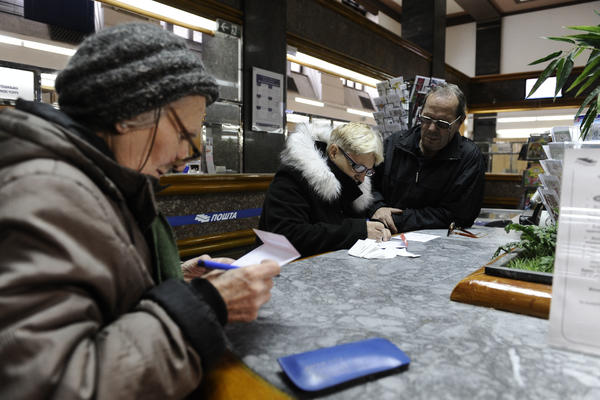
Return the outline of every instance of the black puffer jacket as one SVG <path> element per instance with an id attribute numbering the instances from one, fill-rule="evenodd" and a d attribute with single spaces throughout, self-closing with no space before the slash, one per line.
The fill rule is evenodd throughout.
<path id="1" fill-rule="evenodd" d="M 326 154 L 326 144 L 329 131 L 316 132 L 305 125 L 297 132 L 290 134 L 282 155 L 282 165 L 276 174 L 267 192 L 259 224 L 260 229 L 285 235 L 303 257 L 328 251 L 349 248 L 359 239 L 367 239 L 366 215 L 372 200 L 370 178 L 366 178 L 362 184 L 358 185 L 329 160 Z"/>
<path id="2" fill-rule="evenodd" d="M 371 214 L 381 207 L 393 207 L 404 209 L 403 213 L 394 215 L 394 222 L 399 232 L 436 228 L 447 228 L 452 221 L 462 227 L 470 227 L 478 215 L 482 204 L 486 163 L 478 147 L 470 140 L 456 134 L 447 146 L 430 159 L 424 157 L 419 149 L 420 133 L 420 126 L 416 126 L 405 133 L 392 135 L 385 140 L 384 147 L 385 161 L 377 167 L 374 182 L 374 204 L 371 208 Z"/>

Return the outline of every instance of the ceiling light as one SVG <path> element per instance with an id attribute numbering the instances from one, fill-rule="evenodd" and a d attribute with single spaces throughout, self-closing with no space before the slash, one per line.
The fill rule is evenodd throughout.
<path id="1" fill-rule="evenodd" d="M 55 85 L 55 81 L 58 74 L 41 73 L 41 86 L 47 88 L 54 89 Z"/>
<path id="2" fill-rule="evenodd" d="M 27 40 L 23 40 L 23 46 L 27 48 L 60 54 L 71 56 L 77 51 L 74 49 L 68 48 L 32 41 Z"/>
<path id="3" fill-rule="evenodd" d="M 497 119 L 497 123 L 508 123 L 529 122 L 552 121 L 568 120 L 573 121 L 575 115 L 551 115 L 547 116 L 517 117 L 502 117 Z"/>
<path id="4" fill-rule="evenodd" d="M 353 71 L 319 59 L 297 51 L 296 56 L 287 54 L 287 60 L 290 61 L 331 74 L 358 82 L 368 86 L 375 87 L 379 80 Z"/>
<path id="5" fill-rule="evenodd" d="M 298 123 L 309 123 L 310 119 L 308 116 L 301 115 L 297 114 L 286 114 L 286 118 L 287 122 Z"/>
<path id="6" fill-rule="evenodd" d="M 369 117 L 373 118 L 372 113 L 354 109 L 350 108 L 345 109 L 348 113 L 362 116 Z"/>
<path id="7" fill-rule="evenodd" d="M 507 117 L 505 118 L 498 118 L 497 121 L 499 123 L 506 123 L 525 122 L 534 122 L 536 121 L 536 117 Z"/>
<path id="8" fill-rule="evenodd" d="M 44 43 L 27 40 L 22 39 L 10 36 L 0 35 L 0 43 L 11 45 L 20 46 L 37 50 L 70 56 L 72 56 L 76 51 L 76 49 L 58 46 L 48 44 Z"/>
<path id="9" fill-rule="evenodd" d="M 295 97 L 295 101 L 299 103 L 301 103 L 315 106 L 320 107 L 324 107 L 324 103 L 322 102 L 317 101 L 303 98 L 299 97 Z"/>
<path id="10" fill-rule="evenodd" d="M 552 116 L 543 116 L 537 117 L 537 121 L 547 121 L 564 120 L 568 120 L 573 121 L 575 117 L 575 115 L 556 115 Z"/>
<path id="11" fill-rule="evenodd" d="M 156 19 L 164 21 L 190 29 L 212 34 L 217 30 L 217 26 L 216 22 L 170 6 L 151 0 L 99 0 L 100 2 L 128 10 L 132 12 Z"/>
<path id="12" fill-rule="evenodd" d="M 11 45 L 22 46 L 22 40 L 17 38 L 12 37 L 10 36 L 0 35 L 0 43 L 8 44 Z"/>

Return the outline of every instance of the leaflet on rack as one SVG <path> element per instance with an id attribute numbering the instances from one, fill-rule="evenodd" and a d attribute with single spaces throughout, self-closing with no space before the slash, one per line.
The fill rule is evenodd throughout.
<path id="1" fill-rule="evenodd" d="M 565 150 L 563 166 L 557 241 L 550 317 L 549 344 L 574 350 L 592 353 L 600 355 L 600 341 L 598 332 L 600 332 L 600 149 L 583 148 Z"/>

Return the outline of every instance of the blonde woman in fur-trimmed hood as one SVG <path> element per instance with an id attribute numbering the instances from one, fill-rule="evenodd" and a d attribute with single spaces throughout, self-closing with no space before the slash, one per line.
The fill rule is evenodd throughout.
<path id="1" fill-rule="evenodd" d="M 282 165 L 274 177 L 266 196 L 259 225 L 261 229 L 285 235 L 303 256 L 351 247 L 359 239 L 389 240 L 391 233 L 381 222 L 367 221 L 366 214 L 373 201 L 371 193 L 371 177 L 375 166 L 383 162 L 383 149 L 380 136 L 365 124 L 351 123 L 337 127 L 333 131 L 302 124 L 297 132 L 290 134 L 281 156 Z"/>

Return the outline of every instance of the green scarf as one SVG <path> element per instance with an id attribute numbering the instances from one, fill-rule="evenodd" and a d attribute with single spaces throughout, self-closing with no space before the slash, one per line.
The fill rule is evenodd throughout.
<path id="1" fill-rule="evenodd" d="M 154 273 L 155 282 L 158 284 L 168 279 L 173 278 L 183 279 L 183 274 L 181 268 L 181 262 L 174 234 L 172 229 L 165 217 L 159 213 L 152 223 L 151 228 L 153 243 L 155 264 Z"/>

